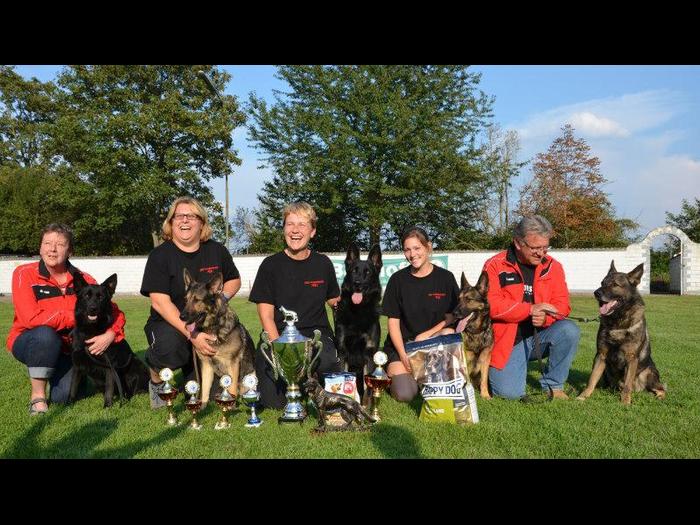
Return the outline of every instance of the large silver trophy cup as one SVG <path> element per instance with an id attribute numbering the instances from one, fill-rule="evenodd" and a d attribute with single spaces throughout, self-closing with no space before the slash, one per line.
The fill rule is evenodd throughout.
<path id="1" fill-rule="evenodd" d="M 284 414 L 278 419 L 278 423 L 291 422 L 297 422 L 302 423 L 307 416 L 306 411 L 301 402 L 301 395 L 299 383 L 310 372 L 311 368 L 319 357 L 322 349 L 319 330 L 314 330 L 314 338 L 310 339 L 302 335 L 294 325 L 299 320 L 296 313 L 281 306 L 279 310 L 282 312 L 286 326 L 279 338 L 270 342 L 268 333 L 263 330 L 261 349 L 266 360 L 271 364 L 275 380 L 281 376 L 287 385 L 286 397 L 287 403 L 284 409 Z"/>

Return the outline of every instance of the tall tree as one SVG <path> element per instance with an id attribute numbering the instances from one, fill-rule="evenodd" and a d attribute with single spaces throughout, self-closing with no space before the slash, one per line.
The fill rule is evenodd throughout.
<path id="1" fill-rule="evenodd" d="M 616 218 L 611 204 L 601 188 L 607 181 L 600 171 L 600 159 L 591 155 L 590 148 L 584 139 L 575 139 L 573 126 L 566 124 L 562 129 L 562 135 L 556 138 L 546 153 L 537 154 L 533 163 L 533 179 L 522 189 L 518 211 L 520 215 L 540 213 L 551 222 L 557 234 L 552 240 L 553 246 L 570 248 L 622 246 L 630 242 L 627 234 L 638 227 L 633 220 Z"/>
<path id="2" fill-rule="evenodd" d="M 406 226 L 416 223 L 424 225 L 433 235 L 437 246 L 447 248 L 453 245 L 458 233 L 473 226 L 481 195 L 474 189 L 481 176 L 476 163 L 479 152 L 473 140 L 489 116 L 493 100 L 477 89 L 481 77 L 464 66 L 280 66 L 277 76 L 286 81 L 291 89 L 287 92 L 276 92 L 274 104 L 270 107 L 262 99 L 251 94 L 249 108 L 252 120 L 248 135 L 276 173 L 260 194 L 262 235 L 272 238 L 281 225 L 280 210 L 289 201 L 306 200 L 314 206 L 320 218 L 314 247 L 323 250 L 344 250 L 353 239 L 366 247 L 381 241 L 388 248 L 398 246 L 397 237 Z"/>
<path id="3" fill-rule="evenodd" d="M 683 231 L 693 242 L 700 243 L 700 199 L 695 196 L 694 203 L 682 198 L 681 210 L 677 215 L 666 211 L 666 217 L 667 223 L 675 226 Z"/>

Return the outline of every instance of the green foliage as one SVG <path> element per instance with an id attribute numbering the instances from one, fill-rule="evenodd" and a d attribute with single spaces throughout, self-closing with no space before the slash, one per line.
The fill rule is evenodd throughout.
<path id="1" fill-rule="evenodd" d="M 190 419 L 180 394 L 174 403 L 180 426 L 166 427 L 164 410 L 150 410 L 147 394 L 136 395 L 130 402 L 103 410 L 101 395 L 95 394 L 70 406 L 51 405 L 46 416 L 32 418 L 28 417 L 29 383 L 25 368 L 7 352 L 0 352 L 0 390 L 3 394 L 0 412 L 4 432 L 0 432 L 0 458 L 387 458 L 700 458 L 700 378 L 696 372 L 697 350 L 700 345 L 700 327 L 696 321 L 700 298 L 691 296 L 646 296 L 647 318 L 654 359 L 668 388 L 667 400 L 659 401 L 647 392 L 633 393 L 632 406 L 623 406 L 616 393 L 599 387 L 586 402 L 572 400 L 530 404 L 495 399 L 487 402 L 477 396 L 480 424 L 465 427 L 444 423 L 419 422 L 420 399 L 409 404 L 396 402 L 384 394 L 379 407 L 384 420 L 367 432 L 310 435 L 317 421 L 314 414 L 302 425 L 279 426 L 276 421 L 282 411 L 266 409 L 259 414 L 265 423 L 258 429 L 243 428 L 247 417 L 242 408 L 230 415 L 231 429 L 216 432 L 213 427 L 220 413 L 214 402 L 197 416 L 205 427 L 198 433 L 187 428 Z M 581 392 L 590 374 L 595 350 L 596 323 L 581 324 L 582 336 L 565 388 Z M 116 296 L 117 303 L 127 313 L 126 339 L 141 358 L 147 346 L 143 329 L 148 313 L 148 300 L 142 297 Z M 254 305 L 241 298 L 234 298 L 231 304 L 256 340 L 260 329 Z M 599 309 L 591 294 L 571 298 L 574 315 L 594 317 Z M 5 340 L 13 317 L 12 305 L 0 297 L 0 340 Z M 531 394 L 539 393 L 539 374 L 537 362 L 530 363 L 526 390 Z M 382 338 L 386 335 L 386 317 L 382 317 Z M 175 379 L 179 387 L 184 383 L 179 371 Z"/>
<path id="2" fill-rule="evenodd" d="M 304 199 L 314 207 L 319 217 L 315 247 L 324 251 L 344 250 L 350 242 L 357 239 L 364 249 L 381 240 L 387 249 L 398 247 L 398 238 L 405 227 L 420 223 L 433 234 L 436 246 L 445 249 L 455 246 L 457 237 L 472 228 L 479 203 L 484 197 L 476 191 L 476 184 L 482 177 L 476 162 L 479 151 L 474 145 L 474 137 L 483 126 L 493 101 L 477 88 L 481 75 L 470 73 L 465 66 L 372 66 L 280 66 L 277 74 L 290 85 L 290 92 L 277 94 L 273 106 L 252 94 L 248 108 L 253 119 L 248 134 L 276 174 L 265 186 L 261 195 L 260 241 L 274 238 L 273 231 L 280 226 L 279 214 L 286 203 Z"/>
<path id="3" fill-rule="evenodd" d="M 682 200 L 681 211 L 677 214 L 666 212 L 667 223 L 675 226 L 682 230 L 693 242 L 700 243 L 700 198 L 694 197 L 694 204 L 685 199 Z"/>
<path id="4" fill-rule="evenodd" d="M 8 169 L 3 174 L 0 185 L 19 175 L 30 177 L 12 197 L 18 203 L 42 203 L 41 207 L 31 207 L 47 222 L 64 221 L 76 232 L 76 254 L 144 254 L 152 248 L 170 204 L 177 196 L 191 195 L 200 200 L 210 213 L 215 232 L 219 237 L 224 228 L 221 205 L 215 201 L 207 182 L 230 171 L 241 162 L 232 146 L 231 132 L 246 121 L 234 96 L 225 96 L 222 103 L 214 100 L 197 71 L 206 71 L 220 91 L 229 78 L 228 74 L 210 66 L 101 65 L 97 66 L 67 66 L 58 76 L 56 84 L 22 80 L 10 67 L 0 68 L 0 81 L 3 109 L 0 132 L 3 139 L 0 160 Z M 36 248 L 0 238 L 0 251 L 30 251 Z M 34 228 L 36 221 L 17 226 L 22 232 Z M 31 173 L 27 170 L 35 165 L 42 169 Z M 0 190 L 9 194 L 13 188 Z M 34 195 L 27 194 L 33 185 Z"/>

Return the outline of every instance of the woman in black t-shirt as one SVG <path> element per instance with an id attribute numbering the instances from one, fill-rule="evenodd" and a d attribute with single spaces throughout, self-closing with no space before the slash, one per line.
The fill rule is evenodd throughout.
<path id="1" fill-rule="evenodd" d="M 222 293 L 227 300 L 233 297 L 241 287 L 240 275 L 227 249 L 221 244 L 211 239 L 212 231 L 206 212 L 198 201 L 189 197 L 180 197 L 174 201 L 162 226 L 162 236 L 165 242 L 154 249 L 149 255 L 144 273 L 140 294 L 150 297 L 151 304 L 150 316 L 144 328 L 149 346 L 145 356 L 150 369 L 151 380 L 149 387 L 152 408 L 160 408 L 164 403 L 158 396 L 158 390 L 161 383 L 158 373 L 162 368 L 181 369 L 186 380 L 190 378 L 194 368 L 192 349 L 204 356 L 211 356 L 217 352 L 209 345 L 216 337 L 198 332 L 190 332 L 179 316 L 185 304 L 185 289 L 182 269 L 187 268 L 195 280 L 207 283 L 216 272 L 222 272 L 224 283 Z"/>
<path id="2" fill-rule="evenodd" d="M 445 327 L 445 314 L 453 311 L 458 302 L 459 290 L 455 277 L 452 273 L 431 263 L 432 244 L 429 240 L 427 234 L 421 227 L 411 227 L 402 234 L 402 247 L 409 266 L 398 271 L 391 276 L 385 290 L 382 307 L 383 314 L 388 317 L 388 334 L 384 347 L 389 359 L 387 373 L 393 378 L 390 390 L 392 397 L 400 401 L 411 401 L 418 392 L 418 386 L 412 374 L 411 365 L 404 348 L 404 343 L 408 341 L 420 341 L 436 335 L 454 331 Z"/>
<path id="3" fill-rule="evenodd" d="M 329 321 L 326 312 L 326 304 L 335 307 L 341 296 L 333 265 L 328 257 L 311 250 L 308 245 L 316 233 L 316 214 L 312 207 L 304 202 L 297 202 L 286 206 L 283 212 L 284 237 L 286 246 L 284 250 L 264 259 L 258 271 L 249 297 L 250 301 L 257 304 L 257 309 L 263 330 L 268 332 L 271 341 L 277 339 L 284 327 L 283 317 L 279 309 L 280 305 L 297 313 L 299 320 L 295 325 L 301 334 L 311 338 L 315 329 L 320 329 L 323 346 L 316 370 L 319 380 L 323 383 L 323 374 L 341 371 Z M 272 370 L 258 346 L 255 358 L 256 373 L 259 381 L 260 401 L 263 406 L 277 409 L 284 408 L 286 385 L 281 378 L 275 381 Z"/>

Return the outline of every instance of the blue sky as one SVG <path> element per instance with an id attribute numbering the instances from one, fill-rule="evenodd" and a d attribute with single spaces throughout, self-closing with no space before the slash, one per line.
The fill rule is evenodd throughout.
<path id="1" fill-rule="evenodd" d="M 527 160 L 546 150 L 566 123 L 573 124 L 576 137 L 585 139 L 591 148 L 591 154 L 599 157 L 601 173 L 611 182 L 604 188 L 619 215 L 635 219 L 641 224 L 641 234 L 665 223 L 665 211 L 678 212 L 682 198 L 700 197 L 700 66 L 500 66 L 474 66 L 472 70 L 482 72 L 481 87 L 487 94 L 495 96 L 494 121 L 504 128 L 518 130 L 521 144 L 521 160 Z M 263 182 L 271 176 L 269 170 L 258 170 L 259 155 L 247 142 L 246 129 L 238 129 L 234 134 L 234 145 L 243 162 L 230 177 L 230 207 L 242 206 L 255 207 Z M 285 89 L 285 84 L 274 78 L 274 66 L 220 66 L 233 76 L 225 91 L 244 102 L 252 91 L 272 102 L 273 89 Z M 16 71 L 28 78 L 34 76 L 43 81 L 52 80 L 62 66 L 18 66 Z M 215 196 L 224 202 L 224 182 L 222 178 L 212 184 Z M 516 189 L 532 176 L 527 166 L 515 183 Z"/>

